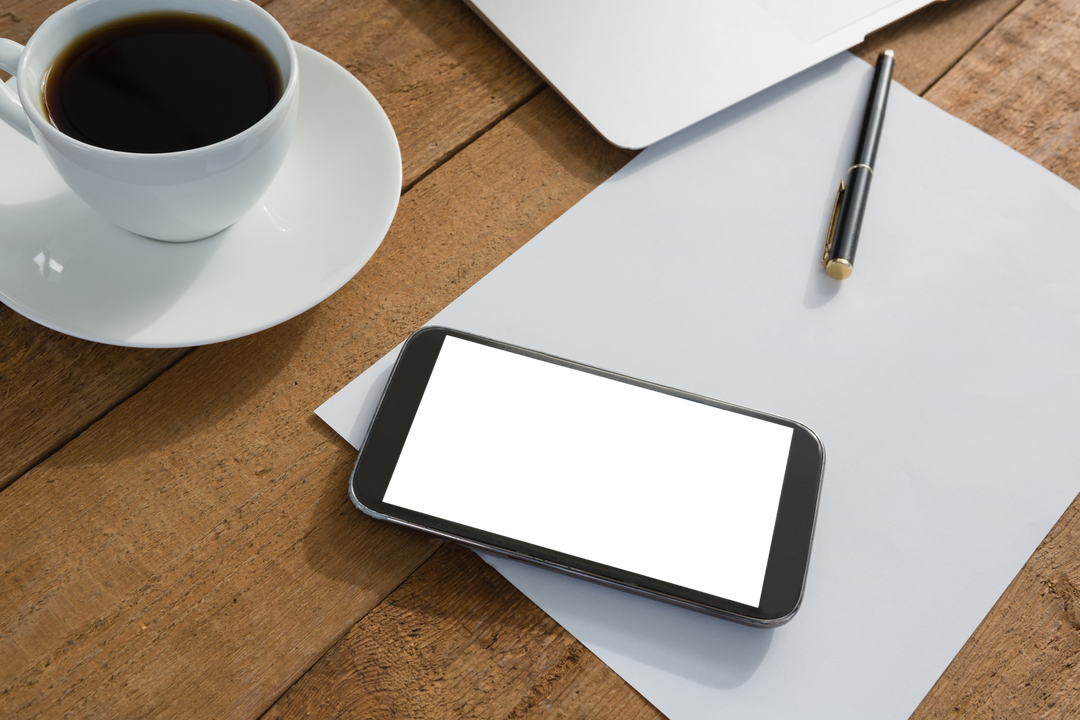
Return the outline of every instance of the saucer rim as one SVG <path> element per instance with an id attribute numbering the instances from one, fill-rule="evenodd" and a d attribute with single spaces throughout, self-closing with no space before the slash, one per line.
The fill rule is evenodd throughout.
<path id="1" fill-rule="evenodd" d="M 283 312 L 272 312 L 261 318 L 242 319 L 252 313 L 240 313 L 235 326 L 203 334 L 177 329 L 175 336 L 169 338 L 168 321 L 165 328 L 156 327 L 161 321 L 155 320 L 129 333 L 112 334 L 93 327 L 93 323 L 66 322 L 54 312 L 27 303 L 25 298 L 11 295 L 10 288 L 0 287 L 0 302 L 29 320 L 63 334 L 89 341 L 116 346 L 152 349 L 195 347 L 241 338 L 270 328 L 294 318 L 321 303 L 343 287 L 368 263 L 387 235 L 400 205 L 400 191 L 403 175 L 400 150 L 396 135 L 383 107 L 359 79 L 335 61 L 313 49 L 293 41 L 302 75 L 320 74 L 323 81 L 366 97 L 361 113 L 366 124 L 378 126 L 376 141 L 385 152 L 393 150 L 393 178 L 387 167 L 379 168 L 382 179 L 367 174 L 366 181 L 374 180 L 386 188 L 393 187 L 392 200 L 381 207 L 362 209 L 386 217 L 363 241 L 358 240 L 357 245 L 362 248 L 352 260 L 321 281 L 310 285 L 308 289 L 325 291 L 307 295 Z M 312 234 L 326 231 L 316 226 L 292 239 L 292 243 L 300 243 Z M 185 246 L 212 240 L 220 234 L 188 243 L 161 243 L 165 246 Z M 273 208 L 261 200 L 246 215 Z M 276 179 L 267 192 L 268 196 L 277 184 L 288 180 Z M 137 237 L 114 225 L 116 232 Z M 303 107 L 305 95 L 301 87 L 299 103 Z M 161 242 L 152 239 L 138 238 L 149 243 Z M 144 333 L 151 336 L 147 339 L 138 339 Z M 188 289 L 182 295 L 199 292 Z"/>

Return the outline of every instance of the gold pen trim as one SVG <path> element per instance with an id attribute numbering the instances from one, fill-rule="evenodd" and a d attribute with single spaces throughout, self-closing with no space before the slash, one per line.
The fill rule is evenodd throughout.
<path id="1" fill-rule="evenodd" d="M 830 260 L 825 267 L 827 274 L 834 279 L 838 280 L 842 280 L 851 276 L 853 268 L 849 261 L 842 259 Z"/>
<path id="2" fill-rule="evenodd" d="M 827 233 L 825 245 L 822 260 L 822 265 L 827 271 L 831 260 L 831 253 L 839 218 L 843 197 L 846 191 L 846 183 L 842 180 L 839 186 L 835 200 Z"/>

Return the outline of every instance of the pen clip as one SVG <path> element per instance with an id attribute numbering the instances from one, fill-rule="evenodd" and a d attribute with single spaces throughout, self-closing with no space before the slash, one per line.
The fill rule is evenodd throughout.
<path id="1" fill-rule="evenodd" d="M 844 180 L 841 180 L 836 196 L 827 234 L 822 261 L 822 265 L 827 268 L 828 264 L 831 259 L 831 254 L 837 228 L 841 206 L 846 189 L 846 184 Z"/>

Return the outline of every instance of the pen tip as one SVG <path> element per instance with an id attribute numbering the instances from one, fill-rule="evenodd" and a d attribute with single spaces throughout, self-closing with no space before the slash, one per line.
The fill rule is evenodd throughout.
<path id="1" fill-rule="evenodd" d="M 882 54 L 889 57 L 894 57 L 894 51 L 891 49 L 886 49 Z"/>

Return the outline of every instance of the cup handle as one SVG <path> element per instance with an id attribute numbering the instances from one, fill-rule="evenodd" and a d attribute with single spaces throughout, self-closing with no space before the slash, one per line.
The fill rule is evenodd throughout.
<path id="1" fill-rule="evenodd" d="M 36 142 L 31 130 L 30 123 L 18 97 L 8 83 L 0 83 L 0 117 L 10 125 L 32 141 Z M 16 74 L 18 63 L 24 51 L 24 46 L 7 39 L 0 38 L 0 69 Z"/>

